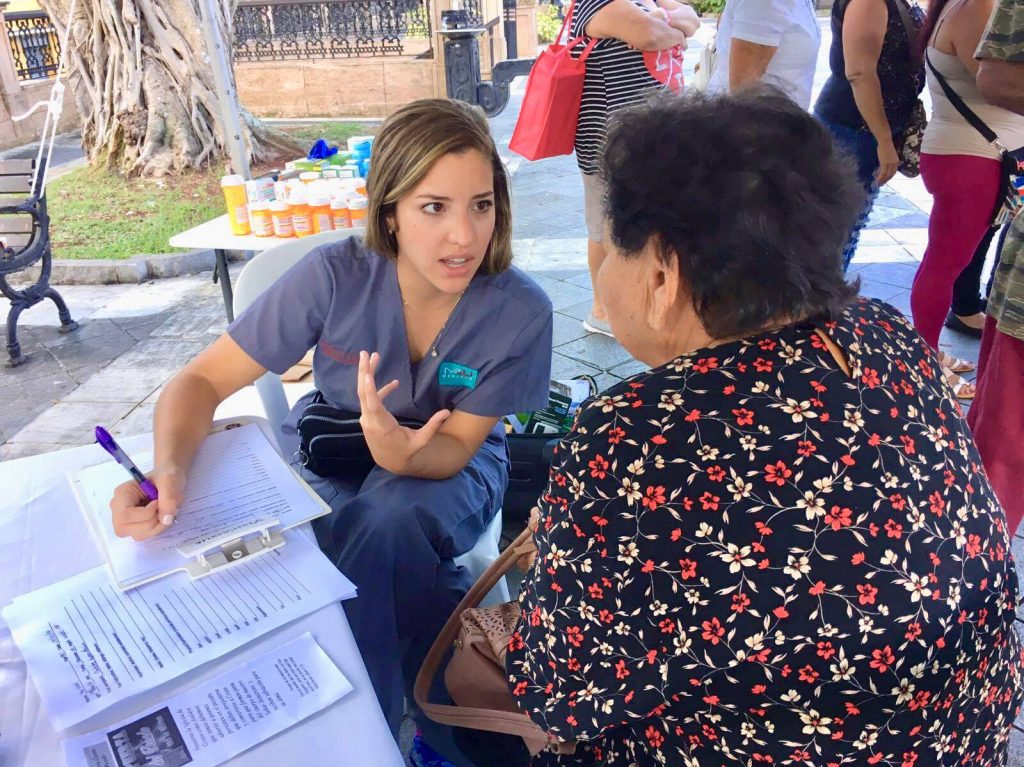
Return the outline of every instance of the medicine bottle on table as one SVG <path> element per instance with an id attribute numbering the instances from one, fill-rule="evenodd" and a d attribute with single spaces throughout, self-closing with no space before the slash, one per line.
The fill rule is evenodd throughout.
<path id="1" fill-rule="evenodd" d="M 294 236 L 294 231 L 291 214 L 291 205 L 286 201 L 282 200 L 278 200 L 270 204 L 270 210 L 272 218 L 274 236 L 280 238 L 289 238 Z"/>
<path id="2" fill-rule="evenodd" d="M 221 185 L 225 200 L 232 234 L 240 237 L 251 233 L 247 205 L 247 194 L 244 179 L 239 175 L 227 175 L 222 178 Z"/>
<path id="3" fill-rule="evenodd" d="M 340 197 L 331 201 L 330 206 L 334 230 L 352 228 L 352 223 L 349 213 L 347 199 Z"/>
<path id="4" fill-rule="evenodd" d="M 261 202 L 251 203 L 249 207 L 250 220 L 253 234 L 258 237 L 269 237 L 274 235 L 274 231 L 273 220 L 270 209 L 270 205 L 266 202 Z"/>
<path id="5" fill-rule="evenodd" d="M 364 227 L 366 223 L 368 203 L 367 197 L 360 195 L 356 195 L 348 198 L 348 205 L 351 221 L 353 227 Z"/>
<path id="6" fill-rule="evenodd" d="M 313 233 L 319 233 L 325 231 L 331 231 L 334 229 L 330 204 L 330 198 L 326 195 L 318 195 L 309 197 L 310 214 L 312 219 Z"/>
<path id="7" fill-rule="evenodd" d="M 291 206 L 293 230 L 296 237 L 303 237 L 313 235 L 313 227 L 310 207 L 304 196 L 295 192 L 289 201 Z"/>

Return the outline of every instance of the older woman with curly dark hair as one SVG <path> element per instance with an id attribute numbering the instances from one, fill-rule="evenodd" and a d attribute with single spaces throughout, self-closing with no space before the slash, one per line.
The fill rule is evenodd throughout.
<path id="1" fill-rule="evenodd" d="M 837 156 L 827 130 L 777 91 L 746 91 L 736 95 L 661 102 L 625 113 L 609 138 L 605 162 L 610 253 L 598 276 L 616 338 L 651 369 L 617 384 L 582 406 L 576 425 L 560 446 L 538 514 L 538 557 L 523 585 L 520 619 L 506 659 L 511 689 L 521 708 L 558 739 L 578 741 L 575 755 L 541 754 L 535 765 L 881 765 L 904 767 L 1002 764 L 1022 695 L 1021 646 L 1013 626 L 1019 591 L 1004 518 L 957 404 L 942 379 L 934 352 L 892 306 L 859 297 L 844 277 L 841 254 L 861 193 Z"/>

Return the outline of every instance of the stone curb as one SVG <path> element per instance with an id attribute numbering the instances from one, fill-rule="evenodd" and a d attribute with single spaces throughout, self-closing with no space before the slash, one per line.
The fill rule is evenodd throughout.
<path id="1" fill-rule="evenodd" d="M 53 259 L 50 283 L 57 285 L 137 284 L 152 279 L 190 275 L 212 271 L 215 265 L 214 250 L 202 249 L 168 254 L 140 254 L 123 260 L 91 259 Z M 240 260 L 240 254 L 229 250 L 228 255 L 230 261 Z"/>

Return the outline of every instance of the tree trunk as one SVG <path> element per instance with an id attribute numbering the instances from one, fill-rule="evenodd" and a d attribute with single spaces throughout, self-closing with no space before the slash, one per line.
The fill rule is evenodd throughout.
<path id="1" fill-rule="evenodd" d="M 226 132 L 219 112 L 213 77 L 196 8 L 191 0 L 77 0 L 68 47 L 68 81 L 83 121 L 83 144 L 90 162 L 104 161 L 125 173 L 159 176 L 227 159 Z M 243 109 L 241 115 L 243 138 L 253 163 L 284 152 L 295 157 L 303 148 L 284 134 L 271 130 Z M 39 0 L 63 38 L 71 0 Z M 218 0 L 220 30 L 225 41 L 231 41 L 232 0 Z"/>

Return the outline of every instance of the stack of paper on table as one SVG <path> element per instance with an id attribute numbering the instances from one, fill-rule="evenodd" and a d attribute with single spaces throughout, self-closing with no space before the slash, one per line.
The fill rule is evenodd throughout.
<path id="1" fill-rule="evenodd" d="M 144 542 L 118 538 L 113 531 L 109 504 L 114 488 L 128 476 L 113 460 L 78 472 L 70 480 L 109 567 L 98 567 L 18 598 L 2 612 L 21 652 L 55 728 L 62 731 L 121 700 L 150 689 L 217 658 L 266 633 L 329 604 L 356 596 L 355 587 L 322 553 L 308 534 L 292 528 L 330 510 L 322 500 L 286 465 L 256 422 L 213 431 L 200 447 L 187 481 L 185 499 L 171 528 Z M 279 546 L 243 556 L 195 580 L 185 571 L 192 552 L 204 550 L 215 542 L 260 527 L 273 528 Z M 135 457 L 143 471 L 152 465 L 152 453 Z"/>
<path id="2" fill-rule="evenodd" d="M 351 691 L 352 685 L 308 633 L 251 661 L 117 724 L 61 743 L 68 767 L 105 767 L 139 765 L 214 767 L 327 707 Z"/>
<path id="3" fill-rule="evenodd" d="M 112 585 L 106 568 L 99 567 L 18 598 L 2 612 L 56 730 L 62 730 L 80 722 L 119 701 L 152 688 L 230 652 L 273 629 L 304 616 L 328 604 L 355 596 L 355 588 L 302 532 L 291 531 L 286 545 L 232 568 L 197 580 L 179 572 L 123 593 Z"/>
<path id="4" fill-rule="evenodd" d="M 205 544 L 239 531 L 250 531 L 261 526 L 283 531 L 329 512 L 329 508 L 285 463 L 256 423 L 211 433 L 201 445 L 187 479 L 185 502 L 180 507 L 174 524 L 159 535 L 142 542 L 117 537 L 114 533 L 109 503 L 115 488 L 127 479 L 126 471 L 112 460 L 74 473 L 70 478 L 77 497 L 119 588 L 130 588 L 186 567 Z M 154 455 L 150 452 L 133 456 L 142 471 L 151 470 Z"/>

